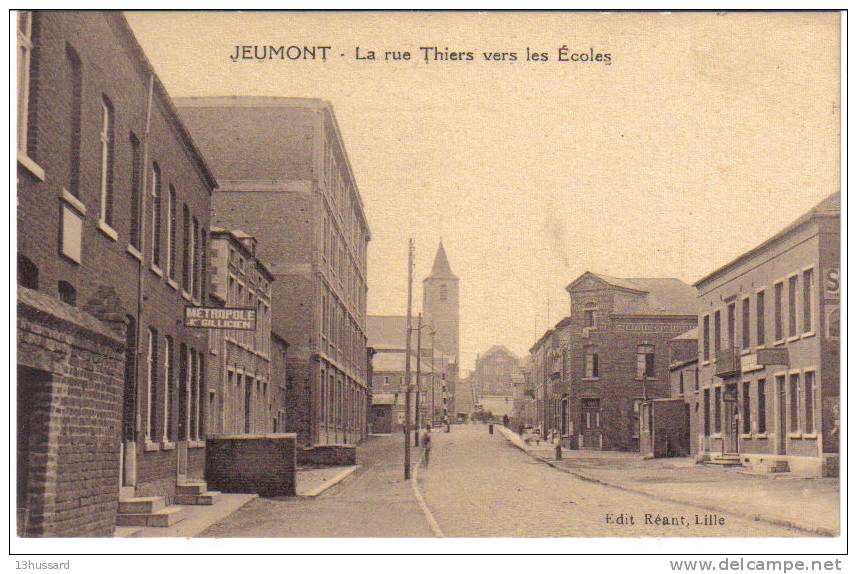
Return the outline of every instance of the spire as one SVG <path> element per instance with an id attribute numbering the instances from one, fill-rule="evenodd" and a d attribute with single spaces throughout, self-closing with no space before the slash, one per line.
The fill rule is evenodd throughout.
<path id="1" fill-rule="evenodd" d="M 441 238 L 429 278 L 457 278 L 453 273 L 450 267 Z"/>

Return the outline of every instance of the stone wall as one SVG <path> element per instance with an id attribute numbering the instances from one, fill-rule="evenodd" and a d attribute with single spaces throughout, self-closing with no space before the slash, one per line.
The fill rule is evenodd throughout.
<path id="1" fill-rule="evenodd" d="M 319 466 L 351 466 L 357 464 L 356 446 L 352 445 L 318 445 L 310 448 L 303 448 L 298 450 L 297 459 L 298 464 L 302 465 Z"/>
<path id="2" fill-rule="evenodd" d="M 230 493 L 255 493 L 261 496 L 293 496 L 296 492 L 296 436 L 293 432 L 282 434 L 252 435 L 230 435 L 211 438 L 207 440 L 205 467 L 205 478 L 210 489 Z"/>

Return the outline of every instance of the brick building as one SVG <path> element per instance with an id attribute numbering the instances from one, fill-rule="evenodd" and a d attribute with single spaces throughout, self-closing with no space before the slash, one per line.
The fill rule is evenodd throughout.
<path id="1" fill-rule="evenodd" d="M 472 376 L 477 390 L 477 396 L 487 395 L 500 396 L 511 396 L 515 378 L 520 376 L 519 359 L 503 345 L 494 345 L 483 354 L 478 355 Z"/>
<path id="2" fill-rule="evenodd" d="M 639 451 L 639 405 L 645 399 L 670 397 L 668 341 L 696 325 L 696 301 L 694 289 L 676 278 L 618 278 L 587 272 L 567 286 L 571 302 L 571 311 L 565 328 L 568 333 L 567 356 L 558 351 L 555 372 L 567 374 L 568 396 L 561 400 L 559 411 L 561 428 L 568 444 L 586 448 Z M 563 416 L 568 413 L 567 424 Z"/>
<path id="3" fill-rule="evenodd" d="M 694 390 L 694 405 L 691 409 L 694 447 L 702 457 L 780 471 L 788 469 L 797 474 L 823 476 L 838 474 L 840 421 L 839 400 L 840 197 L 838 193 L 827 198 L 777 234 L 698 281 L 700 390 Z"/>
<path id="4" fill-rule="evenodd" d="M 206 300 L 206 248 L 211 193 L 216 183 L 121 13 L 115 12 L 23 12 L 18 14 L 18 59 L 17 226 L 18 272 L 20 313 L 47 308 L 19 323 L 19 404 L 28 405 L 20 414 L 18 506 L 26 535 L 111 535 L 119 497 L 154 496 L 171 503 L 180 483 L 203 478 L 205 406 L 201 394 L 206 366 L 206 334 L 182 326 L 183 307 Z M 104 329 L 85 318 L 87 314 L 109 321 Z M 57 336 L 36 340 L 24 330 L 45 335 L 53 329 Z M 55 457 L 57 464 L 39 470 L 45 456 Z M 97 384 L 80 386 L 94 368 Z M 75 412 L 90 426 L 69 423 Z M 179 514 L 170 509 L 160 512 L 165 521 Z M 58 432 L 47 436 L 33 430 L 50 427 Z M 121 387 L 115 389 L 116 369 L 120 369 Z M 116 348 L 112 333 L 120 333 L 121 345 Z M 121 365 L 116 364 L 115 350 L 121 349 Z M 104 365 L 94 358 L 104 352 Z"/>
<path id="5" fill-rule="evenodd" d="M 356 443 L 366 435 L 370 392 L 367 382 L 366 308 L 367 278 L 366 255 L 370 235 L 363 205 L 331 104 L 317 99 L 257 97 L 177 99 L 182 115 L 218 177 L 219 185 L 212 200 L 216 226 L 244 230 L 259 240 L 258 252 L 275 278 L 273 285 L 272 329 L 289 342 L 288 375 L 294 400 L 287 400 L 286 431 L 297 433 L 300 446 Z"/>
<path id="6" fill-rule="evenodd" d="M 255 330 L 209 330 L 209 367 L 207 375 L 208 421 L 208 435 L 268 434 L 285 428 L 285 392 L 280 383 L 273 381 L 271 317 L 273 276 L 266 266 L 256 255 L 257 243 L 255 238 L 239 230 L 229 230 L 215 227 L 210 230 L 210 299 L 224 307 L 251 309 L 255 311 Z"/>

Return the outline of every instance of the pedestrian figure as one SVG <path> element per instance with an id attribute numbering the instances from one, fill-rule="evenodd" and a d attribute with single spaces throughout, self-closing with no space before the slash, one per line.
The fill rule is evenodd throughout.
<path id="1" fill-rule="evenodd" d="M 428 467 L 431 448 L 431 439 L 430 432 L 431 428 L 428 424 L 422 438 L 423 455 L 422 459 L 423 467 L 427 468 Z"/>

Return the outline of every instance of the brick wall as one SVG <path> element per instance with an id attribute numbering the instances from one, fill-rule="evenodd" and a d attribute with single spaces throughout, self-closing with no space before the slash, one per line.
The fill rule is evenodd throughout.
<path id="1" fill-rule="evenodd" d="M 24 536 L 111 536 L 114 530 L 119 488 L 119 454 L 124 365 L 122 337 L 88 314 L 37 292 L 21 288 L 18 294 L 18 423 L 28 430 L 18 436 L 19 468 L 19 515 L 26 523 L 21 532 Z"/>
<path id="2" fill-rule="evenodd" d="M 301 465 L 334 466 L 349 466 L 357 464 L 357 460 L 356 447 L 352 445 L 319 445 L 309 448 L 299 448 L 297 454 L 297 462 Z"/>
<path id="3" fill-rule="evenodd" d="M 262 496 L 293 496 L 296 492 L 296 436 L 291 433 L 254 436 L 243 435 L 224 436 L 208 439 L 205 461 L 205 478 L 210 489 L 230 493 L 256 493 Z"/>

